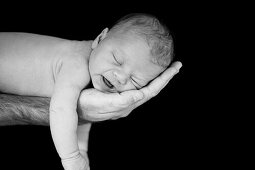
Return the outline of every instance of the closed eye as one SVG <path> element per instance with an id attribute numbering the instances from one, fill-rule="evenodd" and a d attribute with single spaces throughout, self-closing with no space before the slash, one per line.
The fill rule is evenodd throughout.
<path id="1" fill-rule="evenodd" d="M 113 52 L 112 54 L 114 59 L 116 63 L 116 64 L 121 65 L 121 63 L 119 62 Z"/>
<path id="2" fill-rule="evenodd" d="M 141 86 L 131 77 L 132 81 L 137 85 L 135 85 L 136 89 L 141 89 L 143 87 Z"/>

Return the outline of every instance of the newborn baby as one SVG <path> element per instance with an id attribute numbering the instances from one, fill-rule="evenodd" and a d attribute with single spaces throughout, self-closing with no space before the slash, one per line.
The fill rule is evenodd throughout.
<path id="1" fill-rule="evenodd" d="M 63 167 L 67 170 L 81 170 L 88 169 L 88 160 L 85 154 L 81 154 L 83 149 L 83 144 L 86 134 L 83 126 L 78 126 L 77 103 L 80 93 L 91 81 L 95 89 L 105 92 L 120 92 L 135 89 L 139 89 L 146 85 L 152 80 L 165 70 L 172 60 L 173 48 L 173 42 L 168 30 L 153 16 L 143 14 L 126 16 L 116 23 L 110 30 L 104 29 L 100 35 L 93 41 L 76 41 L 47 36 L 25 33 L 0 33 L 0 91 L 7 93 L 22 95 L 51 97 L 50 108 L 50 128 L 54 143 L 62 162 Z"/>

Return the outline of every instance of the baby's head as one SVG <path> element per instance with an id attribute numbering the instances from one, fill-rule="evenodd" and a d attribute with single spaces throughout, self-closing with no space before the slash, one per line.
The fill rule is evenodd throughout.
<path id="1" fill-rule="evenodd" d="M 89 62 L 89 69 L 91 78 L 94 88 L 102 91 L 115 92 L 120 92 L 133 89 L 139 89 L 146 85 L 166 69 L 172 60 L 173 56 L 173 41 L 168 29 L 164 26 L 153 16 L 145 14 L 132 14 L 123 18 L 119 21 L 108 31 L 108 28 L 104 29 L 100 35 L 96 38 L 92 44 L 92 50 Z"/>

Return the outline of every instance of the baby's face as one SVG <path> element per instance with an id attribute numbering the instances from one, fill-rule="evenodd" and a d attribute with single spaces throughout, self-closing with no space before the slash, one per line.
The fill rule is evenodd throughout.
<path id="1" fill-rule="evenodd" d="M 135 89 L 139 89 L 146 85 L 150 81 L 159 75 L 164 69 L 161 67 L 152 63 L 150 60 L 151 56 L 149 46 L 142 40 L 134 37 L 120 36 L 122 37 L 109 38 L 105 39 L 99 43 L 97 47 L 92 51 L 89 62 L 89 69 L 91 78 L 94 88 L 95 88 L 101 91 L 114 92 L 120 92 Z"/>

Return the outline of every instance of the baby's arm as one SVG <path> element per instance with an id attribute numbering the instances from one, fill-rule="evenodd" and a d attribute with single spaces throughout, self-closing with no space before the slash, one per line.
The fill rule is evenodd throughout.
<path id="1" fill-rule="evenodd" d="M 80 152 L 81 155 L 86 159 L 87 159 L 87 163 L 89 164 L 89 161 L 87 153 L 88 149 L 89 135 L 90 130 L 91 126 L 91 123 L 85 123 L 87 124 L 79 125 L 77 130 L 78 140 L 78 145 Z"/>
<path id="2" fill-rule="evenodd" d="M 84 68 L 80 65 L 81 61 L 71 59 L 71 60 L 62 63 L 60 70 L 56 78 L 55 83 L 54 92 L 51 99 L 50 106 L 50 126 L 53 139 L 56 148 L 58 153 L 61 158 L 63 165 L 65 169 L 85 169 L 86 163 L 85 159 L 81 156 L 79 151 L 77 135 L 78 117 L 76 110 L 77 104 L 78 99 L 81 91 L 84 87 L 86 83 L 86 79 L 84 75 Z"/>
<path id="3" fill-rule="evenodd" d="M 80 151 L 87 152 L 88 146 L 89 134 L 91 126 L 91 123 L 85 123 L 87 124 L 79 125 L 77 130 L 78 140 L 78 146 Z"/>

